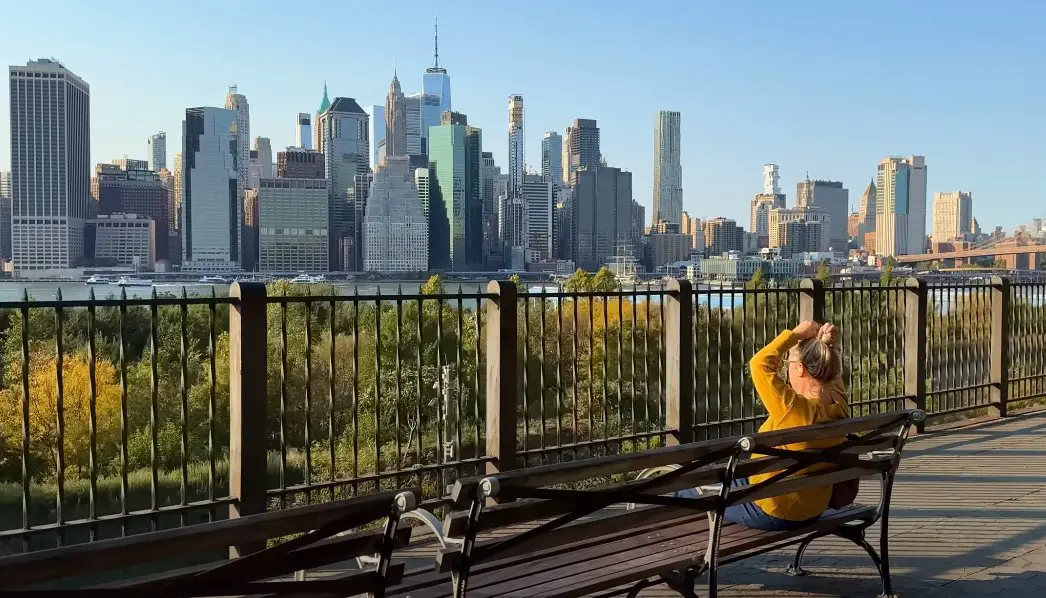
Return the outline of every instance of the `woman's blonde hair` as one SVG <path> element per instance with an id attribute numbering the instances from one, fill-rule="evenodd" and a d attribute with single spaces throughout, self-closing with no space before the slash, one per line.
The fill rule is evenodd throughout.
<path id="1" fill-rule="evenodd" d="M 830 333 L 824 334 L 820 333 L 814 338 L 801 341 L 793 350 L 792 360 L 800 362 L 806 370 L 814 379 L 824 382 L 828 382 L 835 379 L 841 375 L 842 369 L 841 357 L 835 345 L 838 339 L 838 331 L 834 328 Z"/>

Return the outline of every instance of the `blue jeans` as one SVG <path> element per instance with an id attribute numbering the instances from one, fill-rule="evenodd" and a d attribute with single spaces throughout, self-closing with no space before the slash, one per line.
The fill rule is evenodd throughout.
<path id="1" fill-rule="evenodd" d="M 816 518 L 803 521 L 795 521 L 778 518 L 767 514 L 753 502 L 749 502 L 728 506 L 725 511 L 724 520 L 752 528 L 767 531 L 785 531 L 807 525 Z M 697 489 L 686 489 L 675 492 L 675 497 L 694 498 L 699 494 Z M 747 478 L 734 480 L 731 487 L 737 489 L 749 486 Z"/>

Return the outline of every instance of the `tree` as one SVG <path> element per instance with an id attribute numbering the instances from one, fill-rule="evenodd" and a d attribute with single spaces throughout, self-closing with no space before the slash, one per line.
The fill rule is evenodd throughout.
<path id="1" fill-rule="evenodd" d="M 996 258 L 992 264 L 992 268 L 999 269 L 1008 269 L 1008 265 L 1007 265 L 1006 261 L 1000 258 Z"/>
<path id="2" fill-rule="evenodd" d="M 518 290 L 522 287 L 522 283 L 521 279 L 519 275 L 514 273 L 510 276 L 509 280 Z"/>
<path id="3" fill-rule="evenodd" d="M 761 266 L 756 269 L 751 278 L 746 285 L 748 289 L 760 289 L 766 287 L 766 281 L 763 267 Z"/>
<path id="4" fill-rule="evenodd" d="M 589 292 L 592 288 L 592 278 L 584 269 L 578 268 L 565 282 L 564 287 L 566 291 L 574 293 L 579 292 Z"/>
<path id="5" fill-rule="evenodd" d="M 825 287 L 830 286 L 830 281 L 831 273 L 829 260 L 824 259 L 820 262 L 816 277 L 819 281 L 820 280 Z"/>
<path id="6" fill-rule="evenodd" d="M 894 258 L 892 257 L 887 257 L 884 263 L 883 270 L 880 279 L 880 286 L 889 286 L 893 285 L 895 281 L 895 277 L 893 274 L 895 262 Z"/>
<path id="7" fill-rule="evenodd" d="M 603 266 L 591 280 L 591 290 L 598 292 L 610 292 L 616 290 L 617 286 L 617 281 L 615 275 L 611 272 L 607 266 Z"/>
<path id="8" fill-rule="evenodd" d="M 56 379 L 57 365 L 53 352 L 46 347 L 34 343 L 30 350 L 29 399 L 29 427 L 30 471 L 34 476 L 53 475 L 56 470 L 58 451 L 58 396 Z M 89 363 L 84 354 L 65 355 L 62 366 L 63 398 L 61 409 L 64 464 L 68 470 L 88 471 L 90 455 L 90 377 Z M 95 366 L 95 410 L 98 463 L 105 463 L 115 456 L 119 441 L 121 402 L 116 370 L 112 363 L 99 359 Z M 0 436 L 5 447 L 22 446 L 22 389 L 20 383 L 0 391 Z M 21 379 L 21 364 L 18 360 L 9 364 L 9 379 Z"/>
<path id="9" fill-rule="evenodd" d="M 428 280 L 424 283 L 420 289 L 420 294 L 425 295 L 437 295 L 441 292 L 443 283 L 441 275 L 435 274 L 430 276 Z"/>

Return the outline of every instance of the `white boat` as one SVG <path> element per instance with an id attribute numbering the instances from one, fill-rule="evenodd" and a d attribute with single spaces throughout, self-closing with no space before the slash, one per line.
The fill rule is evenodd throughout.
<path id="1" fill-rule="evenodd" d="M 319 283 L 326 282 L 326 276 L 321 274 L 311 277 L 313 283 Z"/>
<path id="2" fill-rule="evenodd" d="M 123 287 L 132 287 L 141 286 L 145 287 L 152 286 L 152 281 L 144 279 L 133 277 L 122 276 L 114 283 L 110 283 Z"/>
<path id="3" fill-rule="evenodd" d="M 313 284 L 315 281 L 313 277 L 307 274 L 302 273 L 297 276 L 289 281 L 292 284 Z"/>
<path id="4" fill-rule="evenodd" d="M 90 285 L 99 284 L 112 284 L 114 281 L 109 278 L 102 276 L 94 275 L 85 280 L 85 283 Z"/>
<path id="5" fill-rule="evenodd" d="M 205 284 L 226 284 L 230 281 L 220 276 L 203 276 L 199 281 L 200 283 Z"/>

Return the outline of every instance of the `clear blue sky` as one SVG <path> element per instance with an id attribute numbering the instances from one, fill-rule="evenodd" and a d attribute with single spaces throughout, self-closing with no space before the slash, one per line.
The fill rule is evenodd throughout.
<path id="1" fill-rule="evenodd" d="M 795 183 L 805 176 L 843 180 L 855 205 L 880 159 L 888 154 L 925 154 L 929 171 L 929 191 L 972 190 L 975 214 L 983 226 L 1012 226 L 1046 213 L 1042 180 L 1046 154 L 1046 3 L 1033 0 L 925 0 L 903 3 L 827 0 L 681 0 L 662 3 L 576 0 L 393 2 L 184 1 L 173 3 L 65 0 L 40 3 L 0 0 L 0 61 L 19 65 L 34 57 L 54 56 L 91 84 L 93 163 L 125 155 L 144 158 L 147 134 L 167 130 L 169 163 L 180 146 L 181 119 L 187 106 L 221 105 L 228 86 L 236 83 L 251 103 L 251 134 L 270 137 L 276 149 L 293 143 L 293 115 L 317 109 L 325 79 L 332 95 L 355 97 L 362 105 L 382 103 L 395 67 L 406 92 L 420 91 L 422 71 L 431 64 L 434 9 L 440 16 L 440 61 L 452 78 L 454 108 L 483 130 L 485 147 L 504 166 L 507 152 L 507 95 L 521 92 L 526 103 L 527 163 L 538 168 L 542 131 L 561 131 L 576 117 L 598 119 L 606 161 L 634 172 L 634 197 L 650 209 L 653 125 L 657 109 L 682 112 L 684 209 L 703 217 L 726 215 L 748 225 L 748 202 L 760 189 L 762 163 L 780 163 L 790 206 L 794 201 Z M 0 93 L 0 168 L 10 167 L 8 96 Z"/>

